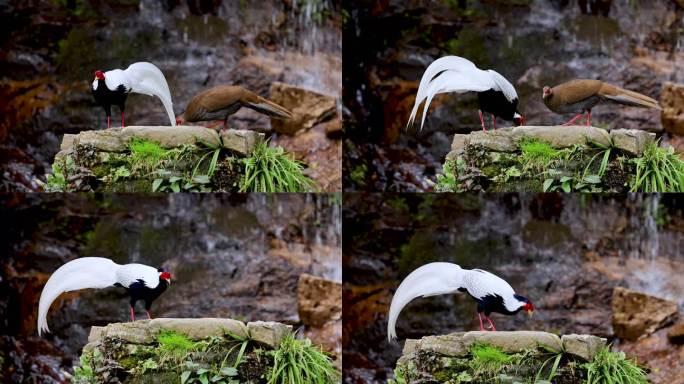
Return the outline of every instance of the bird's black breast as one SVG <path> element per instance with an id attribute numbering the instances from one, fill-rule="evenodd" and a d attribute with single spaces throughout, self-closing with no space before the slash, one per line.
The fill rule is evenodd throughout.
<path id="1" fill-rule="evenodd" d="M 487 317 L 493 312 L 500 313 L 506 315 L 513 315 L 517 313 L 520 309 L 512 312 L 506 309 L 503 298 L 499 295 L 487 295 L 480 298 L 474 298 L 478 304 L 477 312 L 484 312 Z"/>
<path id="2" fill-rule="evenodd" d="M 107 107 L 112 105 L 123 106 L 125 103 L 128 93 L 123 85 L 119 85 L 114 91 L 110 90 L 106 85 L 105 81 L 99 79 L 97 89 L 92 90 L 92 93 L 97 103 L 102 106 Z"/>
<path id="3" fill-rule="evenodd" d="M 518 99 L 514 99 L 510 102 L 502 92 L 491 89 L 483 92 L 478 92 L 478 102 L 480 110 L 494 115 L 508 121 L 513 121 L 515 113 L 517 109 Z"/>

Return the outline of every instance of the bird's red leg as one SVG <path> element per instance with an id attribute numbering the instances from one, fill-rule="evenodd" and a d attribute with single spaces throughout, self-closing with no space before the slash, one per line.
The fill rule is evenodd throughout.
<path id="1" fill-rule="evenodd" d="M 107 128 L 110 128 L 111 127 L 110 120 L 110 116 L 107 116 Z"/>
<path id="2" fill-rule="evenodd" d="M 214 121 L 214 123 L 207 126 L 205 127 L 208 128 L 214 128 L 219 125 L 223 123 L 223 121 L 217 120 L 218 121 Z"/>
<path id="3" fill-rule="evenodd" d="M 576 116 L 567 122 L 561 125 L 565 126 L 573 124 L 574 122 L 583 116 L 583 113 L 577 115 Z"/>
<path id="4" fill-rule="evenodd" d="M 483 114 L 481 110 L 478 110 L 482 128 L 485 133 L 487 132 L 486 128 L 485 127 L 483 116 Z"/>
<path id="5" fill-rule="evenodd" d="M 485 316 L 485 319 L 490 323 L 488 324 L 491 326 L 487 327 L 493 331 L 496 331 L 496 327 L 495 329 L 494 325 L 491 320 L 488 316 Z"/>
<path id="6" fill-rule="evenodd" d="M 148 317 L 148 319 L 152 319 L 151 313 L 150 312 L 146 310 L 146 313 Z"/>
<path id="7" fill-rule="evenodd" d="M 478 311 L 478 317 L 480 325 L 480 331 L 485 331 L 483 324 L 482 318 L 480 313 Z"/>
<path id="8" fill-rule="evenodd" d="M 124 111 L 122 111 L 121 114 L 121 126 L 123 129 L 124 125 L 124 121 L 125 119 L 124 115 Z"/>
<path id="9" fill-rule="evenodd" d="M 134 322 L 135 320 L 135 316 L 133 307 L 131 305 L 130 309 L 131 321 Z"/>
<path id="10" fill-rule="evenodd" d="M 498 129 L 497 128 L 496 123 L 496 117 L 492 114 L 491 113 L 493 125 L 494 130 Z"/>
<path id="11" fill-rule="evenodd" d="M 591 111 L 592 110 L 588 110 L 587 114 L 586 125 L 588 126 L 590 125 Z"/>

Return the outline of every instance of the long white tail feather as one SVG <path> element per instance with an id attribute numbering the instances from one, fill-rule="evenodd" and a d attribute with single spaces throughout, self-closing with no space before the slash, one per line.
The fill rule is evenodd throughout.
<path id="1" fill-rule="evenodd" d="M 464 270 L 456 264 L 443 262 L 434 262 L 422 266 L 410 273 L 400 284 L 392 299 L 390 307 L 387 329 L 389 341 L 397 337 L 395 327 L 399 315 L 403 308 L 412 300 L 419 297 L 425 297 L 458 292 L 458 288 L 463 287 Z"/>
<path id="2" fill-rule="evenodd" d="M 39 303 L 38 324 L 38 333 L 49 332 L 47 321 L 47 314 L 50 306 L 59 295 L 66 292 L 89 288 L 102 288 L 112 286 L 117 282 L 116 272 L 120 266 L 109 259 L 96 257 L 86 257 L 73 260 L 65 264 L 59 268 L 51 275 L 42 291 Z"/>
<path id="3" fill-rule="evenodd" d="M 463 93 L 471 91 L 476 91 L 478 92 L 485 91 L 491 88 L 489 84 L 483 83 L 476 78 L 471 77 L 459 72 L 448 71 L 441 74 L 431 82 L 427 88 L 427 99 L 424 106 L 421 122 L 421 131 L 428 111 L 430 103 L 436 94 L 449 92 L 458 93 Z"/>
<path id="4" fill-rule="evenodd" d="M 131 91 L 134 92 L 158 97 L 162 102 L 170 120 L 171 126 L 175 126 L 176 122 L 175 115 L 173 111 L 172 97 L 166 80 L 161 70 L 154 65 L 148 62 L 138 62 L 132 64 L 124 71 L 128 77 L 130 83 Z"/>
<path id="5" fill-rule="evenodd" d="M 413 109 L 407 123 L 407 127 L 414 123 L 420 103 L 427 99 L 422 118 L 421 125 L 422 130 L 429 105 L 433 97 L 439 93 L 451 92 L 462 93 L 471 91 L 482 92 L 491 89 L 502 92 L 510 101 L 518 97 L 512 84 L 499 74 L 492 70 L 483 71 L 479 69 L 470 61 L 464 58 L 456 56 L 446 56 L 436 60 L 430 64 L 424 73 L 420 81 Z"/>

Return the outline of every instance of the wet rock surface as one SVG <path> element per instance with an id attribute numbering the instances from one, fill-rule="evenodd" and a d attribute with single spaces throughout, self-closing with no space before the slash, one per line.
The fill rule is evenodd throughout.
<path id="1" fill-rule="evenodd" d="M 339 203 L 328 195 L 205 195 L 193 194 L 157 195 L 82 195 L 0 195 L 3 240 L 0 244 L 4 256 L 0 261 L 0 309 L 4 315 L 0 327 L 0 353 L 4 358 L 2 376 L 13 382 L 23 382 L 34 376 L 46 383 L 67 381 L 63 371 L 72 372 L 92 327 L 125 321 L 129 318 L 128 300 L 124 289 L 114 287 L 97 290 L 82 290 L 63 295 L 54 303 L 48 315 L 51 333 L 39 338 L 36 331 L 37 304 L 43 286 L 53 271 L 74 257 L 97 256 L 109 258 L 120 264 L 134 262 L 168 269 L 174 276 L 173 284 L 152 306 L 152 315 L 162 318 L 233 318 L 245 323 L 256 321 L 273 321 L 301 327 L 296 292 L 300 275 L 304 273 L 341 282 L 341 227 Z M 311 332 L 323 332 L 325 328 L 309 326 Z M 145 316 L 142 307 L 137 307 L 137 316 Z M 339 336 L 329 344 L 339 346 Z M 183 319 L 173 319 L 182 325 Z M 163 320 L 155 318 L 150 324 Z"/>
<path id="2" fill-rule="evenodd" d="M 294 115 L 294 119 L 273 119 L 271 124 L 275 132 L 289 134 L 293 134 L 302 129 L 309 129 L 318 123 L 330 118 L 336 111 L 336 98 L 282 83 L 276 82 L 271 85 L 270 94 L 273 101 L 291 111 Z"/>
<path id="3" fill-rule="evenodd" d="M 615 335 L 623 339 L 631 340 L 635 340 L 640 337 L 652 333 L 667 324 L 673 321 L 678 312 L 677 303 L 667 300 L 620 287 L 616 287 L 613 292 L 612 303 L 613 315 L 612 322 Z"/>
<path id="4" fill-rule="evenodd" d="M 300 276 L 297 289 L 298 297 L 298 310 L 299 316 L 302 322 L 307 325 L 320 326 L 328 322 L 339 320 L 342 315 L 342 285 L 337 282 L 310 275 L 305 274 Z"/>

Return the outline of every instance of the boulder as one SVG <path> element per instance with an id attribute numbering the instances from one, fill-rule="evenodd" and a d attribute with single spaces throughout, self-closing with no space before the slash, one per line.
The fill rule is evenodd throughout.
<path id="1" fill-rule="evenodd" d="M 507 352 L 513 353 L 528 349 L 535 349 L 541 345 L 556 351 L 560 351 L 562 346 L 560 338 L 556 335 L 551 333 L 534 331 L 516 331 L 512 332 L 504 331 L 493 332 L 477 331 L 464 333 L 463 340 L 468 346 L 477 343 L 481 343 L 498 347 Z"/>
<path id="2" fill-rule="evenodd" d="M 592 361 L 597 351 L 602 347 L 606 345 L 607 341 L 606 339 L 591 335 L 582 335 L 573 334 L 569 335 L 564 335 L 560 338 L 565 352 L 579 357 L 587 361 Z"/>
<path id="3" fill-rule="evenodd" d="M 228 331 L 233 334 L 244 337 L 247 337 L 247 327 L 243 322 L 236 320 L 224 318 L 200 318 L 196 319 L 170 318 L 158 318 L 150 320 L 141 320 L 133 322 L 123 323 L 113 323 L 103 327 L 92 327 L 90 334 L 88 339 L 89 343 L 96 343 L 105 338 L 115 338 L 123 340 L 130 343 L 139 344 L 149 344 L 154 342 L 158 333 L 162 330 L 174 330 L 187 336 L 191 339 L 198 340 L 213 336 L 221 336 Z"/>
<path id="4" fill-rule="evenodd" d="M 460 357 L 468 355 L 469 351 L 469 345 L 464 340 L 465 332 L 459 332 L 445 335 L 429 336 L 424 337 L 417 341 L 414 347 L 416 351 L 420 350 L 436 352 L 442 355 L 454 357 Z"/>
<path id="5" fill-rule="evenodd" d="M 271 124 L 274 131 L 291 135 L 302 129 L 309 129 L 319 122 L 323 121 L 332 116 L 336 110 L 336 99 L 333 97 L 314 92 L 306 89 L 283 83 L 275 82 L 271 85 L 270 92 L 270 99 L 274 102 L 291 111 L 294 115 L 294 119 L 272 119 Z"/>
<path id="6" fill-rule="evenodd" d="M 273 348 L 277 348 L 285 335 L 292 330 L 292 326 L 276 322 L 255 321 L 247 323 L 247 328 L 251 339 L 269 346 Z"/>
<path id="7" fill-rule="evenodd" d="M 684 322 L 679 322 L 671 327 L 667 332 L 667 336 L 670 343 L 675 344 L 684 344 Z"/>
<path id="8" fill-rule="evenodd" d="M 451 152 L 455 152 L 455 154 L 463 153 L 465 150 L 467 142 L 468 135 L 462 134 L 455 134 L 452 141 L 451 148 Z"/>
<path id="9" fill-rule="evenodd" d="M 502 128 L 504 129 L 492 130 L 487 132 L 481 131 L 477 131 L 471 132 L 465 140 L 466 145 L 480 146 L 492 150 L 506 152 L 512 152 L 517 149 L 517 145 L 512 133 L 512 128 Z M 452 143 L 452 149 L 453 147 L 453 141 Z"/>
<path id="10" fill-rule="evenodd" d="M 184 144 L 192 145 L 201 142 L 214 146 L 220 146 L 219 135 L 215 130 L 199 126 L 130 126 L 123 128 L 114 128 L 99 130 L 83 131 L 76 135 L 64 135 L 62 142 L 62 150 L 67 150 L 76 145 L 90 146 L 100 151 L 113 152 L 123 152 L 127 150 L 131 140 L 135 138 L 146 139 L 157 142 L 164 148 L 174 148 Z"/>
<path id="11" fill-rule="evenodd" d="M 535 349 L 542 345 L 553 350 L 560 351 L 562 344 L 560 339 L 557 335 L 545 332 L 529 331 L 500 331 L 496 332 L 476 331 L 470 332 L 459 332 L 446 335 L 432 336 L 426 336 L 415 342 L 405 345 L 405 351 L 416 351 L 418 350 L 429 351 L 452 357 L 462 357 L 468 355 L 473 344 L 485 344 L 500 347 L 503 351 L 511 353 L 519 352 L 528 349 Z"/>
<path id="12" fill-rule="evenodd" d="M 63 137 L 60 147 L 60 151 L 67 151 L 72 149 L 73 148 L 78 136 L 77 134 L 64 134 Z"/>
<path id="13" fill-rule="evenodd" d="M 297 292 L 298 296 L 298 311 L 301 321 L 306 325 L 319 327 L 330 321 L 335 321 L 341 318 L 342 312 L 342 285 L 337 282 L 328 280 L 307 274 L 302 274 L 299 279 Z"/>
<path id="14" fill-rule="evenodd" d="M 220 136 L 223 147 L 239 153 L 246 156 L 250 155 L 258 143 L 264 142 L 265 134 L 249 130 L 236 130 L 228 129 L 220 132 Z"/>
<path id="15" fill-rule="evenodd" d="M 132 138 L 136 138 L 147 139 L 158 143 L 165 148 L 174 148 L 186 144 L 195 144 L 201 142 L 213 146 L 220 146 L 220 142 L 218 134 L 216 130 L 200 126 L 129 126 L 120 130 L 121 138 L 126 147 Z"/>
<path id="16" fill-rule="evenodd" d="M 620 338 L 631 340 L 635 340 L 643 335 L 650 334 L 673 320 L 677 313 L 677 304 L 671 301 L 621 287 L 617 287 L 613 289 L 612 304 L 612 323 L 615 335 Z"/>
<path id="17" fill-rule="evenodd" d="M 652 133 L 640 130 L 617 129 L 610 132 L 610 137 L 614 146 L 633 155 L 638 156 L 642 155 L 646 146 L 655 142 L 655 133 Z"/>
<path id="18" fill-rule="evenodd" d="M 678 84 L 670 82 L 665 82 L 662 87 L 660 97 L 660 104 L 662 108 L 661 117 L 663 127 L 667 132 L 684 135 L 684 84 Z"/>
<path id="19" fill-rule="evenodd" d="M 549 143 L 553 148 L 563 148 L 570 147 L 576 144 L 585 145 L 591 142 L 595 142 L 606 146 L 610 145 L 610 135 L 606 130 L 590 126 L 521 126 L 512 128 L 512 136 L 518 141 L 524 138 L 531 139 L 535 139 Z"/>

